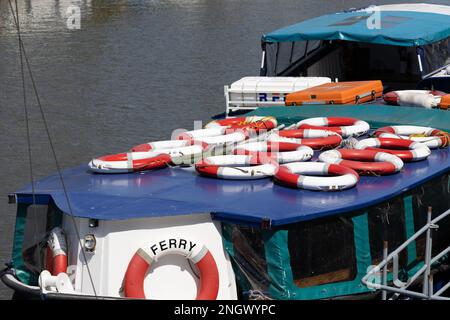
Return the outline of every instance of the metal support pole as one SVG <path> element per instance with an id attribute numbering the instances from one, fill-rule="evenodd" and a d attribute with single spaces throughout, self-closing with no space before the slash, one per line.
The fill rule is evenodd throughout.
<path id="1" fill-rule="evenodd" d="M 423 279 L 423 294 L 428 295 L 426 296 L 431 297 L 430 292 L 429 284 L 430 284 L 431 259 L 431 255 L 432 237 L 431 226 L 432 208 L 428 206 L 427 219 L 426 244 L 425 251 L 425 262 L 426 268 Z M 432 292 L 432 287 L 431 290 Z"/>
<path id="2" fill-rule="evenodd" d="M 388 264 L 386 263 L 383 268 L 382 277 L 382 283 L 385 287 L 387 284 L 387 266 Z M 388 255 L 388 241 L 383 241 L 383 260 L 386 260 Z M 386 300 L 387 298 L 387 294 L 386 290 L 382 290 L 382 300 Z"/>

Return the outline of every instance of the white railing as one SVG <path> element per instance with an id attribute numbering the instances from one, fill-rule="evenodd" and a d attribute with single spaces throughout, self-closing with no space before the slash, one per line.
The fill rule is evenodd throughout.
<path id="1" fill-rule="evenodd" d="M 439 261 L 443 257 L 450 252 L 450 246 L 432 258 L 432 249 L 433 231 L 440 227 L 436 224 L 446 217 L 450 215 L 450 209 L 446 211 L 434 219 L 432 219 L 432 210 L 430 206 L 428 209 L 427 223 L 422 228 L 390 254 L 387 256 L 387 244 L 384 245 L 384 258 L 382 262 L 373 268 L 363 277 L 362 281 L 368 288 L 382 290 L 382 299 L 386 300 L 388 291 L 394 294 L 390 299 L 392 300 L 397 298 L 401 295 L 422 299 L 437 300 L 450 300 L 450 298 L 441 296 L 445 291 L 450 288 L 450 281 L 441 288 L 437 292 L 433 292 L 433 274 L 431 270 L 432 265 Z M 405 282 L 401 281 L 398 276 L 399 266 L 399 253 L 424 233 L 426 233 L 426 241 L 424 265 L 413 275 Z M 410 290 L 409 287 L 421 277 L 423 277 L 422 284 L 422 292 Z M 392 262 L 392 285 L 387 284 L 388 265 Z"/>

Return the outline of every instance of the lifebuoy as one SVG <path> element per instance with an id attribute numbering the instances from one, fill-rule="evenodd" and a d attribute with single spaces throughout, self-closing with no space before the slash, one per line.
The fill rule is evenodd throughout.
<path id="1" fill-rule="evenodd" d="M 296 149 L 291 151 L 283 151 L 285 152 L 277 151 L 279 152 L 250 151 L 244 146 L 234 149 L 234 154 L 243 155 L 253 155 L 259 158 L 263 163 L 265 159 L 270 159 L 276 161 L 277 163 L 281 163 L 298 162 L 307 161 L 311 159 L 314 153 L 313 149 L 307 146 L 298 145 Z"/>
<path id="2" fill-rule="evenodd" d="M 218 136 L 202 137 L 197 138 L 196 140 L 199 141 L 206 143 L 209 145 L 223 145 L 241 142 L 247 139 L 249 135 L 244 131 L 240 130 L 235 132 L 223 135 Z"/>
<path id="3" fill-rule="evenodd" d="M 249 152 L 277 152 L 294 151 L 298 149 L 301 145 L 297 143 L 286 142 L 270 141 L 259 141 L 257 142 L 250 142 L 239 145 L 234 149 L 238 149 Z"/>
<path id="4" fill-rule="evenodd" d="M 403 161 L 398 157 L 388 153 L 371 150 L 341 149 L 337 150 L 331 150 L 323 152 L 319 157 L 320 161 L 328 163 L 339 164 L 350 168 L 362 175 L 383 175 L 398 172 L 403 168 Z"/>
<path id="5" fill-rule="evenodd" d="M 147 273 L 153 262 L 166 255 L 171 254 L 176 254 L 184 256 L 196 265 L 200 273 L 200 283 L 196 299 L 199 300 L 216 300 L 219 289 L 219 272 L 214 258 L 210 251 L 202 244 L 178 237 L 174 237 L 159 241 L 152 245 L 139 248 L 132 258 L 126 270 L 124 281 L 124 296 L 132 298 L 146 298 L 144 290 L 144 281 Z"/>
<path id="6" fill-rule="evenodd" d="M 367 149 L 379 151 L 388 153 L 393 154 L 397 156 L 405 162 L 418 161 L 426 159 L 431 153 L 431 150 L 424 144 L 410 140 L 405 139 L 387 138 L 369 138 L 360 141 L 355 145 L 355 149 Z"/>
<path id="7" fill-rule="evenodd" d="M 320 191 L 338 191 L 351 188 L 356 185 L 359 180 L 359 176 L 357 172 L 350 168 L 336 164 L 331 164 L 320 162 L 294 162 L 291 163 L 280 165 L 278 170 L 274 177 L 276 182 L 289 187 Z"/>
<path id="8" fill-rule="evenodd" d="M 195 166 L 196 171 L 204 176 L 227 179 L 240 180 L 258 179 L 270 177 L 275 174 L 277 167 L 276 163 L 273 161 L 252 155 L 220 155 L 218 156 L 212 156 L 198 162 Z"/>
<path id="9" fill-rule="evenodd" d="M 449 142 L 449 133 L 434 128 L 419 126 L 399 125 L 397 126 L 393 126 L 383 127 L 376 130 L 375 133 L 376 136 L 382 138 L 390 138 L 407 139 L 425 144 L 432 149 L 442 147 L 440 148 L 444 148 L 448 146 Z"/>
<path id="10" fill-rule="evenodd" d="M 179 134 L 176 138 L 176 139 L 181 140 L 194 140 L 198 138 L 211 137 L 223 135 L 227 133 L 227 127 L 217 126 L 216 127 L 212 127 L 208 128 L 189 131 L 184 132 Z"/>
<path id="11" fill-rule="evenodd" d="M 331 131 L 340 134 L 343 138 L 347 138 L 353 136 L 360 136 L 367 133 L 370 128 L 369 124 L 365 121 L 353 118 L 341 117 L 317 117 L 303 120 L 297 123 L 296 127 L 300 129 L 317 129 Z"/>
<path id="12" fill-rule="evenodd" d="M 398 91 L 392 91 L 384 94 L 383 98 L 386 103 L 392 105 L 404 105 L 417 106 L 429 108 L 435 107 L 438 105 L 439 99 L 442 96 L 446 94 L 440 91 L 420 90 L 400 90 Z"/>
<path id="13" fill-rule="evenodd" d="M 277 122 L 276 118 L 272 117 L 256 116 L 252 116 L 248 117 L 242 117 L 222 119 L 220 120 L 215 120 L 207 124 L 204 128 L 210 128 L 220 126 L 235 128 L 243 128 L 257 130 L 255 131 L 262 130 L 271 130 L 277 126 Z"/>
<path id="14" fill-rule="evenodd" d="M 67 272 L 67 267 L 68 263 L 67 256 L 67 245 L 65 237 L 63 231 L 60 227 L 56 227 L 51 230 L 47 242 L 46 264 L 46 268 L 52 275 L 56 276 L 60 273 L 64 273 Z"/>
<path id="15" fill-rule="evenodd" d="M 127 173 L 160 168 L 165 167 L 171 162 L 171 156 L 166 153 L 154 152 L 151 151 L 147 152 L 130 152 L 104 156 L 94 159 L 89 164 L 90 171 L 101 173 Z M 196 149 L 201 148 L 201 146 L 196 146 Z"/>
<path id="16" fill-rule="evenodd" d="M 279 133 L 273 133 L 266 139 L 271 142 L 286 143 L 291 143 L 304 145 L 310 147 L 315 150 L 323 150 L 335 148 L 340 146 L 342 142 L 342 138 L 339 134 L 331 135 L 321 138 L 309 138 L 303 139 L 289 138 L 279 135 Z"/>
<path id="17" fill-rule="evenodd" d="M 184 140 L 167 140 L 163 141 L 160 141 L 150 142 L 142 144 L 135 146 L 130 150 L 133 152 L 140 152 L 155 151 L 161 149 L 170 149 L 183 147 L 188 146 L 194 144 L 194 141 Z"/>

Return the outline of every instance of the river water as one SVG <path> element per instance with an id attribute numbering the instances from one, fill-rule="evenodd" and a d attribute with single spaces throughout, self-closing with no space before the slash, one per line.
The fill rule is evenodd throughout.
<path id="1" fill-rule="evenodd" d="M 194 120 L 208 121 L 209 117 L 224 111 L 223 86 L 244 76 L 258 75 L 260 62 L 260 39 L 262 34 L 311 17 L 354 7 L 394 2 L 371 0 L 285 0 L 281 1 L 265 0 L 72 0 L 18 0 L 22 35 L 48 122 L 50 132 L 60 164 L 64 168 L 87 162 L 94 156 L 128 150 L 131 146 L 153 140 L 167 139 L 175 128 L 192 128 Z M 0 151 L 2 162 L 0 169 L 0 265 L 10 260 L 16 206 L 7 204 L 6 195 L 26 184 L 30 180 L 17 39 L 8 0 L 0 0 L 0 120 L 1 136 Z M 35 179 L 56 171 L 47 137 L 27 78 L 33 167 Z M 72 5 L 79 6 L 81 19 L 80 28 L 72 30 L 67 27 L 67 10 Z M 9 299 L 11 291 L 0 283 L 0 298 Z M 448 5 L 448 0 L 434 2 Z M 423 2 L 410 0 L 396 2 Z"/>

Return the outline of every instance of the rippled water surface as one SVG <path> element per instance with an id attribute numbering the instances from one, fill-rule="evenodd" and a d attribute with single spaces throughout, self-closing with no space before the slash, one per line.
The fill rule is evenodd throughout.
<path id="1" fill-rule="evenodd" d="M 131 146 L 151 140 L 167 139 L 174 128 L 192 128 L 194 120 L 208 120 L 210 116 L 224 112 L 223 86 L 247 75 L 258 75 L 260 60 L 260 38 L 263 33 L 321 14 L 372 4 L 422 1 L 310 0 L 168 0 L 164 1 L 124 0 L 38 0 L 18 0 L 23 38 L 46 114 L 58 158 L 63 168 L 89 161 L 94 156 L 126 150 Z M 10 259 L 16 207 L 7 204 L 6 196 L 29 181 L 26 135 L 21 87 L 17 37 L 7 0 L 0 0 L 0 120 L 1 136 L 0 151 L 2 162 L 0 169 L 0 259 L 1 265 Z M 55 167 L 42 123 L 36 108 L 36 102 L 30 89 L 27 95 L 30 107 L 33 165 L 36 178 L 54 172 Z M 71 4 L 81 8 L 81 30 L 69 30 L 66 25 L 66 11 Z M 9 298 L 12 292 L 0 283 L 0 298 Z M 450 1 L 433 1 L 438 4 Z"/>

